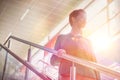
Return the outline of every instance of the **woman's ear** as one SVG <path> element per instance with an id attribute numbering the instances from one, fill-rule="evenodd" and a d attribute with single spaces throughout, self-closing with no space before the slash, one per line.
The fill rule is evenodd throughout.
<path id="1" fill-rule="evenodd" d="M 72 24 L 74 24 L 76 22 L 74 17 L 70 18 L 72 19 Z"/>

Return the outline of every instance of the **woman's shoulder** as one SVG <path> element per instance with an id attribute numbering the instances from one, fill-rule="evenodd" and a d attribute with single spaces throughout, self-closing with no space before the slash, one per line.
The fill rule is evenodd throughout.
<path id="1" fill-rule="evenodd" d="M 69 34 L 61 34 L 57 37 L 60 39 L 64 39 L 69 37 Z"/>

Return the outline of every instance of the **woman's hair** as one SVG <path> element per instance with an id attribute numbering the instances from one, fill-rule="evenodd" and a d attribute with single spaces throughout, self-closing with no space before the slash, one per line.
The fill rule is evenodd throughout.
<path id="1" fill-rule="evenodd" d="M 73 23 L 72 18 L 73 17 L 75 18 L 79 15 L 83 16 L 86 15 L 86 12 L 82 9 L 77 9 L 79 10 L 74 10 L 74 11 L 70 13 L 69 18 L 70 25 L 74 24 Z"/>

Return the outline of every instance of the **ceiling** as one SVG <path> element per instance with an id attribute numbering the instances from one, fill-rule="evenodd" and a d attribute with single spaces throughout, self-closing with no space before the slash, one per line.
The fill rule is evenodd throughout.
<path id="1" fill-rule="evenodd" d="M 35 42 L 39 42 L 47 35 L 52 31 L 54 27 L 58 25 L 66 16 L 67 14 L 79 4 L 80 4 L 81 0 L 80 1 L 76 0 L 57 0 L 2 0 L 0 4 L 0 31 L 1 33 L 0 37 L 0 42 L 4 42 L 5 37 L 11 32 L 12 34 L 21 38 L 23 38 L 30 41 Z"/>
<path id="2" fill-rule="evenodd" d="M 84 0 L 0 0 L 0 43 L 4 43 L 5 40 L 7 36 L 11 33 L 15 36 L 21 38 L 35 43 L 39 43 L 47 36 L 48 36 L 51 31 L 67 16 L 68 16 L 69 12 L 71 11 L 83 1 Z M 27 46 L 25 45 L 21 47 L 20 44 L 22 44 L 14 41 L 12 41 L 12 45 L 14 46 L 11 46 L 14 51 L 18 53 L 19 53 L 20 56 L 24 56 L 21 54 L 23 54 L 27 51 L 25 50 Z"/>

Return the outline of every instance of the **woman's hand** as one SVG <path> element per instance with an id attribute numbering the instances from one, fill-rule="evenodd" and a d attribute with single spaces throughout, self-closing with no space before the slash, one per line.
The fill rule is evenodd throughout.
<path id="1" fill-rule="evenodd" d="M 58 56 L 61 56 L 67 53 L 66 52 L 64 49 L 59 49 L 57 53 Z"/>

